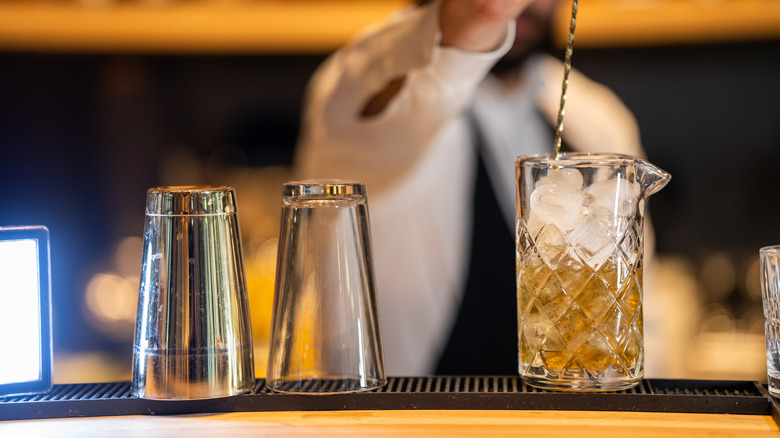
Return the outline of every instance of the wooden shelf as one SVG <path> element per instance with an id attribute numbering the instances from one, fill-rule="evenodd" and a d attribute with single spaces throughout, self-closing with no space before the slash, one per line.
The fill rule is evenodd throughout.
<path id="1" fill-rule="evenodd" d="M 83 52 L 207 53 L 323 53 L 336 49 L 367 24 L 377 21 L 408 4 L 405 0 L 362 1 L 358 0 L 299 0 L 241 1 L 195 0 L 197 1 L 157 3 L 148 2 L 122 3 L 88 6 L 76 3 L 30 2 L 0 2 L 0 50 L 23 51 Z"/>
<path id="2" fill-rule="evenodd" d="M 780 1 L 774 0 L 584 0 L 579 2 L 575 34 L 575 47 L 622 47 L 744 41 L 780 38 Z M 564 1 L 556 18 L 555 39 L 559 46 L 565 45 L 571 16 L 571 1 Z"/>
<path id="3" fill-rule="evenodd" d="M 109 4 L 109 0 L 91 0 L 87 3 L 38 0 L 11 0 L 0 3 L 0 51 L 116 53 L 134 52 L 153 53 L 326 53 L 340 46 L 368 24 L 382 19 L 414 1 L 410 0 L 149 0 Z M 579 6 L 575 47 L 617 47 L 734 41 L 780 38 L 780 0 L 583 0 Z M 564 44 L 568 31 L 571 1 L 563 0 L 556 21 L 556 38 L 559 45 Z"/>

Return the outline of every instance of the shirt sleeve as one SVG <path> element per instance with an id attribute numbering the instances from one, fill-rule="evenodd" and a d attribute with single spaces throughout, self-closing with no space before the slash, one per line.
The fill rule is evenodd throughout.
<path id="1" fill-rule="evenodd" d="M 437 133 L 446 123 L 460 117 L 469 104 L 478 85 L 493 65 L 509 48 L 514 38 L 514 23 L 508 23 L 509 32 L 505 41 L 496 51 L 481 53 L 471 52 L 440 46 L 439 11 L 441 0 L 437 0 L 426 6 L 401 11 L 383 23 L 366 30 L 363 34 L 327 59 L 312 78 L 306 93 L 304 117 L 296 158 L 296 172 L 299 177 L 347 178 L 365 181 L 375 192 L 401 174 L 421 156 Z M 405 77 L 404 85 L 380 114 L 362 118 L 360 113 L 367 100 L 398 77 Z"/>
<path id="2" fill-rule="evenodd" d="M 611 89 L 589 78 L 573 67 L 570 73 L 564 120 L 563 139 L 575 150 L 581 152 L 609 152 L 644 157 L 645 153 L 642 146 L 638 124 L 632 112 Z M 559 109 L 560 96 L 563 77 L 563 67 L 562 62 L 552 57 L 547 56 L 539 59 L 537 75 L 541 78 L 539 89 L 535 98 L 536 104 L 551 126 L 556 126 Z"/>

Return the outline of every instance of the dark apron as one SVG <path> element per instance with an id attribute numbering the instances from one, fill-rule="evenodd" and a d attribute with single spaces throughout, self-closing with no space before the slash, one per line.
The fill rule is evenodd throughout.
<path id="1" fill-rule="evenodd" d="M 518 350 L 514 234 L 503 217 L 487 173 L 483 157 L 484 152 L 483 141 L 476 124 L 472 123 L 479 158 L 473 203 L 474 213 L 470 266 L 462 302 L 453 328 L 446 346 L 435 370 L 436 375 L 516 375 L 518 371 Z"/>

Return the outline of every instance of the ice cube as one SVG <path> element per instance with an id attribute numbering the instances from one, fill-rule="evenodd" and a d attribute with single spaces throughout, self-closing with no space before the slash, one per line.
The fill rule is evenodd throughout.
<path id="1" fill-rule="evenodd" d="M 537 187 L 542 185 L 553 184 L 572 188 L 578 190 L 582 190 L 583 181 L 583 177 L 579 170 L 571 168 L 565 168 L 563 169 L 550 169 L 549 174 L 539 179 L 537 183 Z"/>
<path id="2" fill-rule="evenodd" d="M 612 212 L 616 216 L 631 216 L 635 213 L 639 199 L 640 187 L 638 183 L 629 181 L 623 178 L 613 178 L 608 180 L 595 182 L 588 187 L 586 191 L 595 197 L 596 204 L 605 208 Z"/>
<path id="3" fill-rule="evenodd" d="M 579 222 L 583 219 L 588 207 L 592 201 L 592 195 L 582 191 L 574 189 L 568 186 L 563 186 L 551 183 L 539 186 L 532 192 L 530 202 L 531 212 L 544 222 L 553 224 L 562 230 L 570 230 L 576 227 Z"/>
<path id="4" fill-rule="evenodd" d="M 587 265 L 596 270 L 605 262 L 614 251 L 616 237 L 619 232 L 615 218 L 612 212 L 600 206 L 594 206 L 587 215 L 585 219 L 570 233 L 571 240 L 575 242 L 575 250 Z"/>
<path id="5" fill-rule="evenodd" d="M 546 223 L 540 219 L 533 211 L 531 211 L 526 222 L 526 226 L 528 230 L 530 236 L 535 238 L 543 225 Z"/>
<path id="6" fill-rule="evenodd" d="M 539 233 L 535 238 L 536 248 L 536 252 L 544 263 L 552 269 L 557 269 L 561 261 L 566 260 L 567 248 L 564 231 L 561 231 L 557 226 L 551 225 L 543 227 Z"/>

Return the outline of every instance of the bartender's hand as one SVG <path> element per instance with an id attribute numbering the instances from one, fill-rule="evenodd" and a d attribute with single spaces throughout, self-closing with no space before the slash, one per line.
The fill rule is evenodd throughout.
<path id="1" fill-rule="evenodd" d="M 506 37 L 509 20 L 514 21 L 532 0 L 446 0 L 441 4 L 440 17 L 440 23 L 442 34 L 441 44 L 458 48 L 463 50 L 485 52 L 497 49 L 503 42 Z"/>
<path id="2" fill-rule="evenodd" d="M 481 52 L 488 52 L 497 49 L 505 40 L 510 20 L 514 21 L 532 0 L 444 0 L 440 8 L 441 45 L 454 47 L 463 50 Z M 383 111 L 389 102 L 398 92 L 404 84 L 406 77 L 402 76 L 391 80 L 385 88 L 369 99 L 363 107 L 360 115 L 364 118 L 376 115 Z"/>

